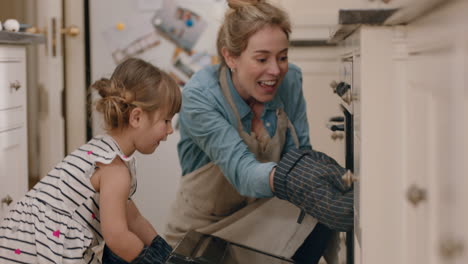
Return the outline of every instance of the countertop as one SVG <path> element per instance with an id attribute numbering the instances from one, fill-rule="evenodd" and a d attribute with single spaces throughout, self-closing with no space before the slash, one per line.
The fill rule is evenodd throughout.
<path id="1" fill-rule="evenodd" d="M 42 34 L 36 34 L 21 32 L 16 32 L 0 31 L 0 44 L 17 44 L 21 45 L 38 44 L 45 43 L 46 40 L 44 35 Z"/>

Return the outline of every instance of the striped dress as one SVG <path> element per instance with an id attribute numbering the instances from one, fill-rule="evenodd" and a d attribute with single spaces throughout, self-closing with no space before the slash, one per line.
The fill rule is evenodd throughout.
<path id="1" fill-rule="evenodd" d="M 115 141 L 108 135 L 102 135 L 94 138 L 66 157 L 55 168 L 27 193 L 25 197 L 16 203 L 0 224 L 0 263 L 100 263 L 104 244 L 100 226 L 99 205 L 99 195 L 92 186 L 90 179 L 96 168 L 96 163 L 109 164 L 118 155 L 127 165 L 132 176 L 132 184 L 129 199 L 136 192 L 135 161 L 134 156 L 126 158 Z"/>

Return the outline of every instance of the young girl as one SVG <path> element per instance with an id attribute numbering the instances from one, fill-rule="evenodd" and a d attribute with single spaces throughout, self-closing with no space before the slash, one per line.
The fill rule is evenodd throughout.
<path id="1" fill-rule="evenodd" d="M 0 225 L 0 263 L 163 263 L 172 249 L 158 234 L 152 226 L 139 212 L 135 204 L 131 199 L 136 190 L 136 169 L 134 153 L 151 154 L 173 131 L 170 119 L 179 111 L 181 104 L 181 96 L 179 87 L 167 74 L 149 63 L 139 59 L 128 59 L 116 68 L 110 80 L 102 79 L 91 85 L 102 97 L 96 102 L 96 109 L 103 114 L 107 134 L 97 136 L 70 154 L 61 162 L 15 205 Z"/>

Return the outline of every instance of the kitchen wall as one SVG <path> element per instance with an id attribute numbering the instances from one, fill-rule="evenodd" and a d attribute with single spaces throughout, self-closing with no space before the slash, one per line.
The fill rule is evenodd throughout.
<path id="1" fill-rule="evenodd" d="M 178 159 L 176 146 L 180 137 L 177 128 L 166 142 L 162 142 L 156 151 L 150 155 L 138 155 L 137 171 L 138 187 L 135 200 L 140 210 L 156 228 L 160 232 L 165 229 L 166 218 L 175 195 L 181 175 L 181 170 Z M 92 82 L 102 77 L 109 77 L 116 65 L 110 51 L 112 45 L 106 37 L 109 32 L 114 32 L 115 26 L 120 23 L 137 34 L 127 35 L 124 31 L 114 36 L 118 38 L 133 38 L 138 37 L 137 32 L 154 31 L 151 21 L 156 12 L 150 8 L 145 8 L 145 1 L 123 0 L 102 0 L 98 1 L 90 1 L 91 61 L 91 74 Z M 209 0 L 199 0 L 195 1 L 185 0 L 179 0 L 175 2 L 201 15 L 208 23 L 203 34 L 195 45 L 193 50 L 212 52 L 216 52 L 215 41 L 218 26 L 224 13 L 225 4 L 221 1 Z M 172 42 L 161 37 L 160 42 L 156 47 L 147 50 L 136 56 L 147 60 L 166 71 L 173 70 L 172 59 L 176 47 Z M 98 115 L 93 115 L 93 134 L 102 133 L 102 123 Z M 173 123 L 177 123 L 177 115 Z"/>

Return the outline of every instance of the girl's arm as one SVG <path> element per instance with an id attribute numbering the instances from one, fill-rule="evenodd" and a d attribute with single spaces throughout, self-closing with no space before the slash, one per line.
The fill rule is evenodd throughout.
<path id="1" fill-rule="evenodd" d="M 141 215 L 138 209 L 133 201 L 129 199 L 127 206 L 127 216 L 128 226 L 131 232 L 137 235 L 143 242 L 147 246 L 149 246 L 155 237 L 158 235 L 156 231 L 146 218 Z"/>
<path id="2" fill-rule="evenodd" d="M 103 164 L 99 164 L 99 168 L 96 172 L 99 179 L 100 193 L 100 210 L 102 234 L 107 245 L 114 253 L 126 261 L 130 262 L 137 257 L 144 247 L 143 241 L 134 233 L 130 231 L 127 221 L 127 203 L 130 190 L 131 178 L 129 171 L 121 159 L 115 158 L 112 163 L 107 165 Z"/>

